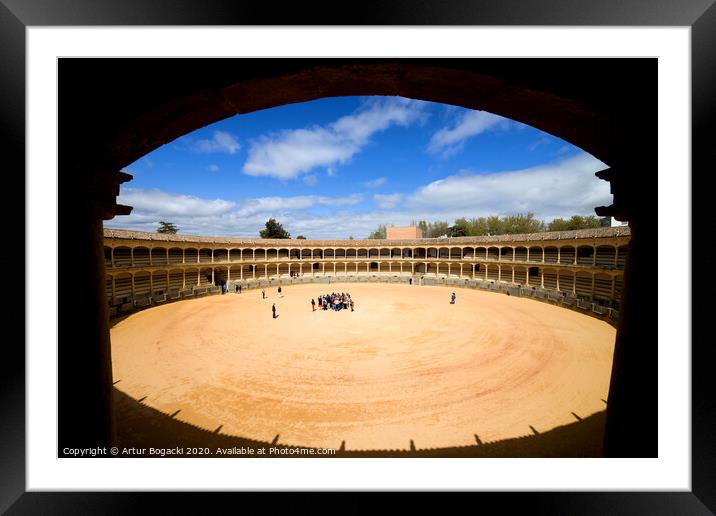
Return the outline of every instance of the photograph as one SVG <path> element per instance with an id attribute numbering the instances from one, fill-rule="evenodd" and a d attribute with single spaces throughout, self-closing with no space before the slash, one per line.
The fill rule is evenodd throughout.
<path id="1" fill-rule="evenodd" d="M 643 181 L 656 167 L 657 59 L 85 59 L 61 58 L 58 63 L 60 164 L 92 177 L 92 191 L 108 194 L 97 201 L 93 248 L 82 249 L 70 243 L 77 226 L 63 223 L 66 204 L 81 205 L 60 186 L 60 287 L 91 282 L 81 300 L 97 319 L 86 336 L 94 352 L 60 362 L 59 457 L 358 457 L 656 457 L 656 348 L 642 350 L 638 368 L 631 370 L 630 324 L 639 324 L 640 314 L 655 310 L 652 218 L 641 219 L 640 206 L 656 189 Z M 112 436 L 113 446 L 87 446 L 91 431 Z M 76 327 L 64 335 L 60 318 L 60 348 L 75 347 Z M 625 82 L 596 81 L 593 76 L 624 76 Z M 75 402 L 90 395 L 96 413 Z M 76 310 L 75 302 L 62 304 L 59 315 Z M 106 80 L 114 76 L 143 78 L 140 82 Z M 94 130 L 80 140 L 78 124 Z"/>

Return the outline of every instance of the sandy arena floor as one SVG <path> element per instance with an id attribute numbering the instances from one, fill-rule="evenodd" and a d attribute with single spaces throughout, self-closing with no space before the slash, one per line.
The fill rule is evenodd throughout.
<path id="1" fill-rule="evenodd" d="M 280 444 L 338 448 L 344 440 L 346 449 L 408 449 L 412 439 L 418 448 L 474 445 L 476 433 L 483 442 L 543 432 L 605 409 L 616 329 L 605 322 L 545 303 L 478 290 L 456 289 L 457 304 L 449 305 L 449 287 L 336 283 L 283 287 L 283 299 L 273 287 L 262 301 L 260 289 L 178 302 L 145 310 L 120 321 L 111 331 L 114 380 L 118 389 L 154 408 L 211 431 L 221 426 L 221 433 L 270 442 L 278 435 Z M 356 302 L 355 312 L 311 311 L 310 299 L 332 291 L 348 291 Z M 276 303 L 278 318 L 272 321 L 271 304 Z"/>

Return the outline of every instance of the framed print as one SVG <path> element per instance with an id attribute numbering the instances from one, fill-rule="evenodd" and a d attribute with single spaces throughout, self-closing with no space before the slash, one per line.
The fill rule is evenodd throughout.
<path id="1" fill-rule="evenodd" d="M 707 513 L 714 507 L 711 381 L 705 343 L 690 336 L 689 271 L 707 270 L 690 253 L 690 170 L 714 156 L 705 134 L 712 124 L 716 11 L 707 3 L 665 5 L 643 11 L 630 3 L 599 9 L 589 4 L 531 10 L 461 4 L 356 14 L 356 19 L 311 18 L 311 27 L 274 25 L 309 21 L 286 10 L 266 16 L 234 6 L 172 9 L 112 5 L 42 9 L 32 2 L 2 5 L 3 113 L 14 168 L 27 170 L 26 353 L 17 346 L 5 377 L 3 454 L 7 465 L 0 507 L 14 513 L 64 511 L 81 502 L 100 512 L 133 505 L 121 494 L 104 491 L 400 490 L 477 491 L 480 499 L 505 506 L 505 490 L 528 491 L 507 504 L 547 513 L 602 513 L 617 505 L 626 512 Z M 426 121 L 429 102 L 446 104 L 433 115 L 478 109 L 566 142 L 559 164 L 584 150 L 602 163 L 589 172 L 613 198 L 596 207 L 596 216 L 629 222 L 629 229 L 557 230 L 531 239 L 497 233 L 459 233 L 457 220 L 446 235 L 421 235 L 417 209 L 399 214 L 397 205 L 421 206 L 428 193 L 458 182 L 460 190 L 489 188 L 475 171 L 430 176 L 432 182 L 380 172 L 380 156 L 358 190 L 334 178 L 360 156 L 369 156 L 377 134 L 391 126 L 426 131 L 409 159 L 432 159 L 438 166 L 465 149 L 460 126 Z M 563 361 L 552 366 L 562 390 L 544 388 L 574 405 L 553 413 L 552 397 L 534 410 L 525 391 L 511 391 L 499 400 L 484 361 L 477 368 L 473 355 L 441 354 L 451 339 L 434 333 L 432 347 L 418 339 L 483 295 L 505 303 L 531 302 L 546 325 L 550 312 L 597 321 L 612 335 L 598 382 L 564 375 L 565 364 L 595 360 L 601 342 L 571 357 L 566 318 L 549 331 Z M 397 342 L 413 327 L 412 347 L 388 367 L 350 354 L 359 349 L 334 338 L 327 370 L 318 372 L 314 358 L 293 314 L 291 292 L 307 296 L 320 284 L 325 331 L 349 333 L 353 302 L 344 290 L 353 285 L 358 317 L 377 277 L 409 306 L 416 286 L 424 293 L 454 285 L 457 291 L 435 321 L 407 321 L 392 334 L 391 324 L 407 315 L 389 311 L 354 330 L 376 342 Z M 209 175 L 227 166 L 219 157 L 244 153 L 242 196 L 228 202 L 197 185 L 197 197 L 171 196 L 140 176 L 156 164 L 192 160 Z M 216 213 L 233 220 L 282 213 L 291 233 L 307 237 L 265 244 L 246 233 L 218 235 Z M 324 231 L 314 218 L 330 217 L 334 226 L 364 200 L 395 219 L 367 239 Z M 237 115 L 263 129 L 262 110 L 281 107 L 293 118 L 311 101 L 322 108 L 303 129 L 241 133 L 224 125 Z M 237 306 L 252 319 L 271 317 L 244 335 L 241 353 L 226 343 L 219 355 L 193 355 L 196 342 L 215 344 L 237 331 L 229 321 Z M 495 407 L 520 397 L 525 404 L 506 422 L 474 416 L 492 405 L 465 400 L 468 389 L 486 389 Z M 190 329 L 178 309 L 212 302 L 211 317 Z M 191 232 L 154 231 L 155 213 L 169 214 Z M 162 334 L 136 322 L 161 309 Z M 278 328 L 268 339 L 282 346 L 267 354 L 261 328 L 269 323 Z M 388 387 L 357 388 L 377 371 Z M 360 353 L 396 353 L 396 348 L 361 344 Z M 239 457 L 239 451 L 276 450 L 271 458 Z M 327 449 L 335 458 L 284 457 Z M 381 185 L 411 179 L 410 189 L 380 190 Z M 267 225 L 261 238 L 280 238 L 281 224 Z M 248 193 L 265 177 L 271 194 Z M 435 412 L 435 405 L 461 407 L 462 413 Z M 270 304 L 241 301 L 261 292 Z M 224 380 L 241 367 L 240 380 L 230 387 Z M 507 359 L 517 367 L 526 360 L 524 351 Z M 350 398 L 356 415 L 346 414 L 342 398 Z M 416 416 L 396 418 L 397 405 Z M 365 118 L 383 123 L 366 130 Z M 334 386 L 322 392 L 310 382 Z M 285 207 L 262 210 L 269 201 Z M 398 164 L 399 145 L 389 151 Z"/>

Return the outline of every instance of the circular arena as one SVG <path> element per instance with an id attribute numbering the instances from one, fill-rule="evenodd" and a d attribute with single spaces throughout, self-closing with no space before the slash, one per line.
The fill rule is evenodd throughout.
<path id="1" fill-rule="evenodd" d="M 111 330 L 113 377 L 120 392 L 166 415 L 205 430 L 273 444 L 349 450 L 443 449 L 537 435 L 604 411 L 609 388 L 620 282 L 629 236 L 628 228 L 604 228 L 570 232 L 439 240 L 322 242 L 316 241 L 247 241 L 105 230 L 108 302 L 115 320 Z M 334 292 L 351 294 L 356 310 L 312 310 L 311 300 Z"/>
<path id="2" fill-rule="evenodd" d="M 549 430 L 603 410 L 608 388 L 615 329 L 604 321 L 538 301 L 477 290 L 457 289 L 456 304 L 449 304 L 450 290 L 440 286 L 331 283 L 300 285 L 268 290 L 266 299 L 256 290 L 229 295 L 207 297 L 148 309 L 121 321 L 112 330 L 114 374 L 125 393 L 161 411 L 205 429 L 221 427 L 223 433 L 271 442 L 278 434 L 281 443 L 322 448 L 397 449 L 411 445 L 430 448 L 458 446 L 474 442 L 474 435 L 487 442 Z M 355 301 L 355 311 L 312 310 L 310 300 L 323 292 L 349 292 Z M 277 306 L 277 317 L 273 320 L 271 306 Z"/>

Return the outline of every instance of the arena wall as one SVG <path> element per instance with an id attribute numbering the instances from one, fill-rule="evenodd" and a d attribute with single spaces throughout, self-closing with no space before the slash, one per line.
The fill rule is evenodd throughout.
<path id="1" fill-rule="evenodd" d="M 630 227 L 606 227 L 583 230 L 483 237 L 393 240 L 312 240 L 224 238 L 105 229 L 104 235 L 107 300 L 111 317 L 165 302 L 221 292 L 220 285 L 225 283 L 232 291 L 239 285 L 246 289 L 310 282 L 350 281 L 382 281 L 492 289 L 513 295 L 527 296 L 581 310 L 612 320 L 617 318 L 623 281 L 623 273 L 630 236 Z"/>

